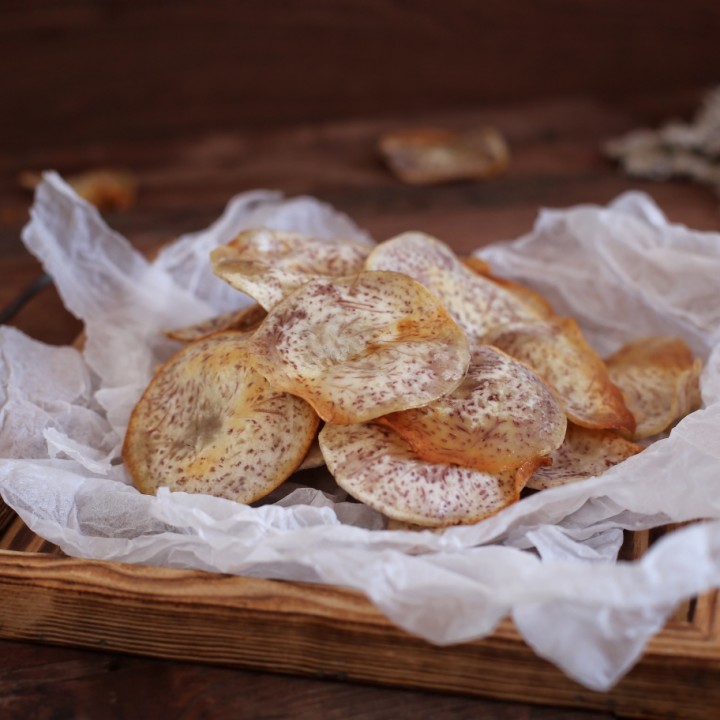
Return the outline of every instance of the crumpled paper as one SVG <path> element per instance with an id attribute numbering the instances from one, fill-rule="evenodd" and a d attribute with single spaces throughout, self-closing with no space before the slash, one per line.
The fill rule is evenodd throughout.
<path id="1" fill-rule="evenodd" d="M 347 217 L 310 198 L 283 199 L 279 193 L 257 191 L 233 199 L 220 219 L 206 231 L 179 239 L 150 263 L 104 224 L 96 210 L 75 196 L 59 177 L 49 172 L 40 186 L 23 240 L 53 276 L 66 306 L 86 324 L 84 350 L 45 346 L 8 327 L 0 328 L 0 494 L 35 532 L 60 546 L 69 555 L 348 586 L 362 591 L 396 624 L 437 644 L 458 643 L 487 635 L 508 614 L 534 650 L 590 689 L 607 690 L 638 660 L 648 639 L 662 627 L 677 603 L 720 583 L 720 236 L 669 224 L 648 196 L 630 192 L 607 207 L 588 206 L 541 212 L 533 231 L 513 242 L 499 243 L 479 252 L 501 274 L 527 283 L 547 296 L 560 314 L 574 315 L 602 355 L 629 339 L 656 332 L 682 335 L 706 364 L 701 380 L 704 405 L 649 448 L 598 477 L 532 495 L 478 525 L 420 532 L 383 530 L 383 519 L 332 486 L 309 488 L 290 481 L 275 502 L 252 508 L 214 497 L 159 490 L 157 496 L 141 495 L 131 484 L 118 455 L 129 414 L 157 364 L 177 349 L 160 331 L 194 322 L 249 302 L 208 272 L 208 249 L 248 227 L 261 224 L 330 238 L 340 236 L 371 242 Z M 638 562 L 616 563 L 623 531 L 689 520 L 703 521 L 664 537 Z"/>

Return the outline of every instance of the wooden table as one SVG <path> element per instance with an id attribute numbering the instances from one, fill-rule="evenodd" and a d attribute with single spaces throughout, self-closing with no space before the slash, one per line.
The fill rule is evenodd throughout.
<path id="1" fill-rule="evenodd" d="M 278 188 L 289 196 L 310 193 L 345 211 L 379 240 L 406 229 L 420 229 L 435 234 L 463 253 L 494 240 L 513 238 L 530 229 L 539 207 L 607 202 L 625 190 L 640 189 L 652 195 L 671 220 L 706 230 L 720 230 L 718 200 L 707 190 L 690 184 L 637 182 L 624 177 L 600 152 L 602 141 L 641 125 L 656 125 L 669 116 L 687 116 L 699 101 L 697 90 L 611 101 L 579 96 L 512 103 L 458 112 L 306 124 L 283 128 L 197 133 L 181 137 L 113 140 L 0 155 L 0 306 L 5 306 L 41 272 L 37 262 L 25 252 L 19 238 L 31 199 L 15 182 L 20 171 L 53 168 L 64 174 L 107 165 L 135 172 L 140 187 L 137 204 L 125 212 L 108 212 L 106 220 L 145 252 L 185 231 L 201 229 L 219 215 L 225 202 L 235 193 L 254 188 Z M 378 718 L 414 717 L 547 719 L 611 718 L 613 712 L 573 710 L 351 684 L 324 679 L 304 678 L 0 640 L 0 716 L 4 718 L 123 718 L 127 717 Z M 386 129 L 431 123 L 460 129 L 487 123 L 502 130 L 509 142 L 513 156 L 507 174 L 491 181 L 422 188 L 404 186 L 388 174 L 376 155 L 376 139 Z M 12 320 L 14 325 L 36 338 L 55 344 L 70 342 L 82 328 L 62 307 L 53 288 L 44 289 Z"/>

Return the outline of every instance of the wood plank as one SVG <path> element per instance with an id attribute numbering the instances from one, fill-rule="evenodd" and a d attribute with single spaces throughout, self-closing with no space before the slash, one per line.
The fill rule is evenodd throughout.
<path id="1" fill-rule="evenodd" d="M 197 3 L 186 0 L 157 0 L 151 3 L 99 3 L 93 0 L 73 0 L 61 4 L 38 0 L 32 3 L 4 2 L 0 27 L 0 65 L 3 81 L 3 103 L 14 110 L 0 115 L 0 132 L 8 145 L 22 152 L 35 147 L 78 145 L 86 140 L 114 141 L 141 136 L 152 142 L 161 135 L 335 118 L 365 117 L 382 112 L 413 112 L 568 93 L 627 94 L 717 83 L 716 39 L 720 28 L 720 8 L 714 0 L 688 0 L 680 9 L 670 0 L 655 0 L 650 13 L 645 4 L 611 0 L 544 0 L 446 1 L 440 14 L 432 0 L 417 0 L 411 4 L 399 0 L 285 1 L 281 11 L 263 1 Z"/>
<path id="2" fill-rule="evenodd" d="M 608 709 L 628 717 L 658 716 L 692 718 L 706 718 L 708 703 L 720 703 L 720 651 L 702 634 L 674 629 L 674 642 L 682 641 L 685 656 L 667 655 L 667 641 L 654 641 L 640 664 L 608 695 L 586 691 L 536 655 L 520 641 L 511 623 L 505 620 L 490 638 L 451 647 L 436 647 L 397 629 L 359 593 L 334 587 L 215 575 L 192 571 L 137 566 L 0 551 L 0 635 L 6 638 L 72 645 L 160 657 L 380 684 L 568 706 Z M 691 682 L 695 693 L 687 693 Z"/>

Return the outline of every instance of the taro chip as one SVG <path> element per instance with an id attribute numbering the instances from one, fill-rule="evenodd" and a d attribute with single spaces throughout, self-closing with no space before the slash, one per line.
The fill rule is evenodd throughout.
<path id="1" fill-rule="evenodd" d="M 265 496 L 278 486 L 300 465 L 316 435 L 319 419 L 313 409 L 300 398 L 273 389 L 247 362 L 248 335 L 234 331 L 212 335 L 187 345 L 162 366 L 133 410 L 123 447 L 123 456 L 133 481 L 140 491 L 151 494 L 163 486 L 175 491 L 206 493 L 243 503 L 251 503 Z"/>
<path id="2" fill-rule="evenodd" d="M 376 246 L 366 260 L 365 267 L 369 270 L 388 270 L 404 273 L 421 283 L 442 301 L 452 317 L 467 334 L 473 345 L 483 342 L 487 333 L 496 326 L 515 322 L 538 320 L 541 316 L 532 307 L 508 290 L 487 278 L 468 269 L 448 246 L 435 238 L 420 232 L 407 232 L 390 239 Z"/>
<path id="3" fill-rule="evenodd" d="M 567 422 L 565 414 L 551 390 L 532 370 L 492 346 L 481 346 L 473 351 L 468 372 L 459 386 L 451 393 L 424 406 L 387 415 L 377 421 L 389 426 L 402 436 L 420 457 L 430 462 L 456 464 L 489 472 L 514 469 L 533 459 L 547 455 L 558 448 L 563 441 Z"/>
<path id="4" fill-rule="evenodd" d="M 297 469 L 297 471 L 301 471 L 320 468 L 325 466 L 325 461 L 317 439 L 316 437 L 308 450 L 301 464 Z"/>
<path id="5" fill-rule="evenodd" d="M 394 521 L 426 527 L 439 527 L 476 523 L 518 500 L 526 476 L 519 471 L 488 473 L 451 464 L 430 463 L 417 456 L 406 442 L 390 428 L 372 423 L 342 426 L 326 425 L 320 433 L 320 444 L 329 470 L 338 484 L 352 496 Z"/>
<path id="6" fill-rule="evenodd" d="M 100 168 L 73 175 L 66 176 L 65 180 L 79 196 L 95 206 L 101 211 L 112 210 L 127 210 L 135 204 L 137 196 L 137 177 L 131 172 L 111 168 L 104 169 Z M 25 188 L 34 190 L 42 180 L 42 174 L 31 172 L 22 172 L 18 178 L 21 186 Z"/>
<path id="7" fill-rule="evenodd" d="M 598 429 L 615 429 L 629 433 L 633 432 L 635 425 L 634 417 L 625 405 L 621 392 L 611 381 L 604 362 L 588 344 L 575 320 L 570 318 L 552 318 L 543 321 L 513 325 L 498 329 L 488 341 L 529 366 L 555 390 L 570 421 L 584 427 Z"/>
<path id="8" fill-rule="evenodd" d="M 463 264 L 468 268 L 474 272 L 503 287 L 515 295 L 526 304 L 532 307 L 540 318 L 550 317 L 555 314 L 552 306 L 546 298 L 534 290 L 520 283 L 493 275 L 492 271 L 488 263 L 476 256 L 463 257 Z"/>
<path id="9" fill-rule="evenodd" d="M 702 367 L 701 360 L 695 358 L 686 343 L 678 337 L 650 336 L 627 344 L 606 360 L 610 378 L 621 390 L 626 404 L 635 416 L 636 426 L 634 437 L 638 439 L 647 438 L 665 431 L 674 423 L 700 406 L 699 378 Z"/>
<path id="10" fill-rule="evenodd" d="M 585 428 L 569 423 L 563 444 L 550 455 L 551 462 L 537 469 L 527 482 L 527 488 L 540 490 L 580 481 L 601 474 L 613 466 L 642 451 L 643 447 L 627 440 L 611 430 L 595 430 Z"/>
<path id="11" fill-rule="evenodd" d="M 199 323 L 170 330 L 164 333 L 166 337 L 174 341 L 187 343 L 218 332 L 229 330 L 235 330 L 245 332 L 251 332 L 258 327 L 267 314 L 261 306 L 255 304 L 214 317 Z"/>
<path id="12" fill-rule="evenodd" d="M 249 342 L 254 367 L 277 389 L 300 396 L 309 402 L 326 422 L 345 424 L 364 422 L 388 413 L 422 405 L 452 391 L 460 382 L 469 364 L 468 343 L 464 333 L 452 320 L 438 299 L 408 276 L 391 272 L 363 272 L 353 277 L 311 280 L 272 310 Z"/>
<path id="13" fill-rule="evenodd" d="M 327 241 L 297 233 L 282 232 L 264 228 L 245 230 L 228 244 L 216 248 L 210 253 L 213 272 L 233 287 L 247 294 L 268 311 L 288 295 L 309 280 L 321 277 L 345 276 L 359 272 L 369 251 L 365 244 L 344 240 Z"/>
<path id="14" fill-rule="evenodd" d="M 438 128 L 420 128 L 387 133 L 380 139 L 379 148 L 385 161 L 395 175 L 405 183 L 419 185 L 440 183 L 458 180 L 482 180 L 494 177 L 505 171 L 509 157 L 508 147 L 502 135 L 493 128 L 486 127 L 462 133 Z"/>

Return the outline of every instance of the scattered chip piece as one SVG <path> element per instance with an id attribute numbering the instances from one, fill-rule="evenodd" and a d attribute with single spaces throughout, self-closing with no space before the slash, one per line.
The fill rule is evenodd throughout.
<path id="1" fill-rule="evenodd" d="M 488 341 L 533 368 L 558 394 L 569 420 L 584 427 L 598 429 L 614 429 L 632 433 L 635 427 L 634 417 L 625 405 L 621 392 L 611 381 L 605 364 L 587 342 L 575 319 L 557 317 L 531 323 L 519 324 L 498 328 Z"/>
<path id="2" fill-rule="evenodd" d="M 406 232 L 377 245 L 366 259 L 365 266 L 367 270 L 388 270 L 403 273 L 415 279 L 426 287 L 444 303 L 449 313 L 465 332 L 473 345 L 483 342 L 488 332 L 497 326 L 515 322 L 535 320 L 541 317 L 533 308 L 511 292 L 483 276 L 468 269 L 460 259 L 446 244 L 431 236 L 420 232 Z"/>
<path id="3" fill-rule="evenodd" d="M 65 181 L 70 185 L 77 194 L 101 210 L 126 210 L 135 204 L 137 193 L 137 180 L 134 174 L 127 171 L 111 169 L 98 169 L 65 177 Z M 39 173 L 29 172 L 22 172 L 18 179 L 20 185 L 24 188 L 34 190 L 43 178 Z"/>
<path id="4" fill-rule="evenodd" d="M 699 358 L 695 358 L 686 343 L 680 338 L 660 336 L 650 336 L 627 344 L 606 360 L 610 378 L 621 390 L 626 404 L 636 418 L 635 439 L 647 438 L 667 430 L 672 424 L 700 406 L 701 402 L 699 384 L 702 362 Z"/>
<path id="5" fill-rule="evenodd" d="M 385 161 L 395 175 L 405 183 L 419 185 L 443 183 L 458 180 L 484 180 L 498 176 L 505 171 L 509 158 L 508 147 L 502 135 L 493 128 L 486 127 L 462 133 L 438 128 L 412 129 L 389 133 L 380 138 L 379 149 Z"/>
<path id="6" fill-rule="evenodd" d="M 211 252 L 211 263 L 214 273 L 234 287 L 250 296 L 266 310 L 270 310 L 288 295 L 309 280 L 321 277 L 347 276 L 359 272 L 370 249 L 368 245 L 350 241 L 337 240 L 331 242 L 298 233 L 281 232 L 265 228 L 258 228 L 242 232 L 228 244 L 220 246 Z"/>
<path id="7" fill-rule="evenodd" d="M 178 342 L 190 342 L 220 331 L 233 330 L 250 332 L 257 328 L 268 313 L 256 303 L 252 305 L 224 314 L 196 324 L 175 329 L 165 332 L 165 336 Z"/>
<path id="8" fill-rule="evenodd" d="M 254 366 L 275 388 L 298 395 L 309 402 L 326 422 L 345 424 L 364 422 L 388 413 L 422 405 L 452 391 L 461 382 L 469 363 L 468 343 L 464 333 L 452 320 L 439 301 L 421 285 L 404 274 L 390 272 L 364 272 L 354 276 L 310 281 L 277 306 L 254 333 L 250 345 Z"/>
<path id="9" fill-rule="evenodd" d="M 430 527 L 438 527 L 474 523 L 495 513 L 517 500 L 525 479 L 521 472 L 511 471 L 493 474 L 449 464 L 428 463 L 417 456 L 403 439 L 388 427 L 371 423 L 345 426 L 326 425 L 320 433 L 320 444 L 328 467 L 339 485 L 353 497 L 395 521 Z"/>
<path id="10" fill-rule="evenodd" d="M 123 447 L 123 457 L 136 486 L 143 492 L 152 494 L 160 487 L 169 487 L 172 491 L 203 492 L 244 503 L 254 502 L 275 489 L 300 465 L 314 439 L 319 423 L 317 415 L 303 399 L 273 389 L 247 362 L 248 335 L 241 333 L 227 332 L 212 335 L 187 345 L 162 366 L 133 410 Z"/>
<path id="11" fill-rule="evenodd" d="M 547 455 L 558 448 L 563 441 L 567 422 L 565 414 L 552 392 L 535 373 L 503 352 L 490 346 L 481 346 L 473 351 L 468 372 L 455 391 L 424 406 L 387 415 L 377 421 L 391 427 L 404 438 L 418 455 L 429 462 L 452 463 L 489 472 L 514 469 L 530 460 Z"/>
<path id="12" fill-rule="evenodd" d="M 540 490 L 575 482 L 599 475 L 611 467 L 642 451 L 643 447 L 627 440 L 611 430 L 592 430 L 569 423 L 563 444 L 550 455 L 551 462 L 537 469 L 529 479 L 526 486 L 531 489 Z"/>

